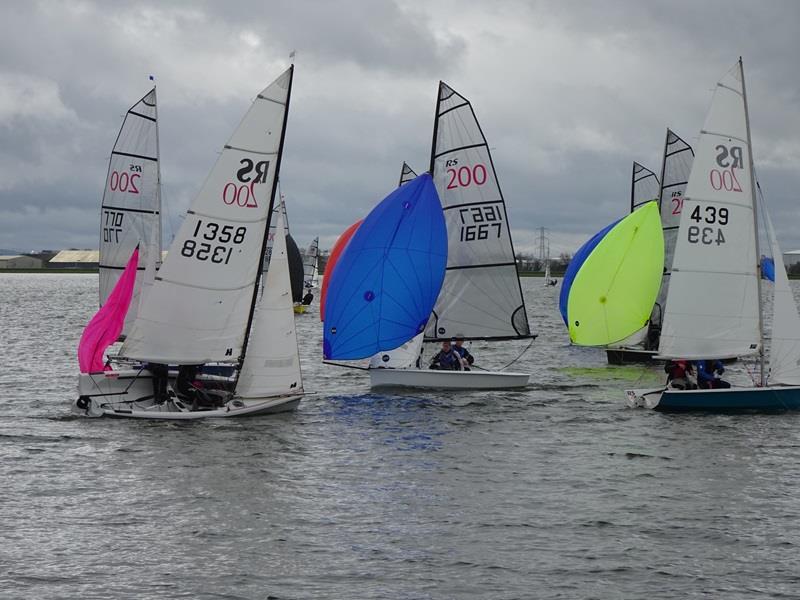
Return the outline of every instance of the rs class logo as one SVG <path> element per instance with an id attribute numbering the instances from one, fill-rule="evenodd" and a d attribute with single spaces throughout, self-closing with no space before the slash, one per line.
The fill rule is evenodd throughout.
<path id="1" fill-rule="evenodd" d="M 254 161 L 245 157 L 239 163 L 243 166 L 236 173 L 238 180 L 243 183 L 249 183 L 252 181 L 255 183 L 265 183 L 270 162 L 268 161 L 259 161 L 254 163 Z"/>
<path id="2" fill-rule="evenodd" d="M 729 148 L 723 145 L 717 145 L 715 148 L 718 153 L 716 157 L 716 161 L 719 166 L 723 168 L 728 168 L 739 169 L 744 168 L 742 156 L 743 152 L 741 146 L 733 146 Z"/>
<path id="3" fill-rule="evenodd" d="M 226 205 L 247 208 L 255 208 L 259 206 L 256 196 L 255 184 L 266 183 L 270 161 L 260 161 L 256 162 L 248 158 L 244 158 L 239 161 L 242 166 L 236 172 L 237 183 L 232 181 L 225 184 L 222 191 L 222 200 Z"/>

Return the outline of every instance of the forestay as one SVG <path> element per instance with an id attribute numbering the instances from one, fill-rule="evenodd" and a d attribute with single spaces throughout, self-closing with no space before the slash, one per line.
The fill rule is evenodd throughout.
<path id="1" fill-rule="evenodd" d="M 247 346 L 247 351 L 236 387 L 236 395 L 245 398 L 260 398 L 288 394 L 299 393 L 303 391 L 292 301 L 286 243 L 286 236 L 278 236 L 273 247 L 272 263 L 268 272 L 264 275 L 263 292 L 257 302 Z M 279 232 L 283 224 L 284 215 L 279 212 L 277 218 Z"/>
<path id="2" fill-rule="evenodd" d="M 156 91 L 154 87 L 126 113 L 111 154 L 103 196 L 100 222 L 99 305 L 103 305 L 116 284 L 135 248 L 139 246 L 140 259 L 133 296 L 123 330 L 123 336 L 130 327 L 138 311 L 139 299 L 147 265 L 160 263 L 161 255 L 160 185 Z"/>
<path id="3" fill-rule="evenodd" d="M 426 332 L 426 339 L 448 339 L 455 336 L 471 339 L 511 339 L 531 336 L 519 281 L 504 199 L 499 186 L 488 145 L 469 101 L 441 81 L 439 87 L 430 169 L 444 210 L 448 237 L 448 260 L 445 281 Z"/>
<path id="4" fill-rule="evenodd" d="M 190 207 L 167 257 L 142 305 L 137 319 L 121 351 L 122 356 L 148 361 L 173 364 L 200 364 L 213 361 L 239 361 L 255 297 L 254 291 L 266 244 L 266 233 L 280 157 L 293 71 L 291 67 L 260 93 L 223 150 L 208 178 Z"/>
<path id="5" fill-rule="evenodd" d="M 710 110 L 700 135 L 682 207 L 660 344 L 660 354 L 667 357 L 694 359 L 735 357 L 757 353 L 760 348 L 759 292 L 757 247 L 751 173 L 751 151 L 748 141 L 747 121 L 741 70 L 739 64 L 716 86 Z"/>
<path id="6" fill-rule="evenodd" d="M 639 163 L 634 161 L 632 169 L 631 198 L 631 213 L 648 202 L 658 199 L 659 187 L 659 182 L 657 177 L 654 172 Z"/>

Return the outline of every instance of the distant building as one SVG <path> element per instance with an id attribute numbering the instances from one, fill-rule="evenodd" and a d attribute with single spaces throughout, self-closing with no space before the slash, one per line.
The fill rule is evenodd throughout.
<path id="1" fill-rule="evenodd" d="M 68 269 L 73 268 L 88 269 L 97 268 L 99 264 L 99 250 L 77 250 L 72 249 L 68 250 L 62 250 L 49 260 L 48 267 L 58 269 Z"/>
<path id="2" fill-rule="evenodd" d="M 789 269 L 794 266 L 800 264 L 800 250 L 793 250 L 791 251 L 784 252 L 783 257 L 783 261 L 787 269 Z"/>
<path id="3" fill-rule="evenodd" d="M 0 269 L 39 269 L 43 268 L 43 261 L 38 257 L 27 255 L 4 255 L 0 257 Z"/>

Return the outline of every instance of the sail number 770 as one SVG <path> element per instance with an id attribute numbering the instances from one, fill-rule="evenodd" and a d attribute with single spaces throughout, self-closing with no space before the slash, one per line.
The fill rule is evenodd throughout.
<path id="1" fill-rule="evenodd" d="M 687 229 L 687 239 L 689 243 L 696 244 L 700 243 L 706 245 L 716 244 L 718 246 L 727 242 L 723 232 L 723 227 L 727 225 L 729 221 L 729 212 L 727 208 L 723 207 L 719 208 L 711 205 L 705 206 L 703 210 L 699 205 L 694 208 L 689 218 L 696 223 L 704 225 L 690 225 Z"/>

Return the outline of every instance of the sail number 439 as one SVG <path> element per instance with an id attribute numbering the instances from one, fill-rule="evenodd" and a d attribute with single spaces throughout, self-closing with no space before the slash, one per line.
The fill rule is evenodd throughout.
<path id="1" fill-rule="evenodd" d="M 689 218 L 699 224 L 704 224 L 703 226 L 699 225 L 692 225 L 688 227 L 687 232 L 688 243 L 710 245 L 715 244 L 718 246 L 726 242 L 722 228 L 728 224 L 729 220 L 729 212 L 727 208 L 723 207 L 719 208 L 710 205 L 703 208 L 703 211 L 699 205 L 694 208 Z M 717 226 L 706 226 L 705 224 Z"/>

